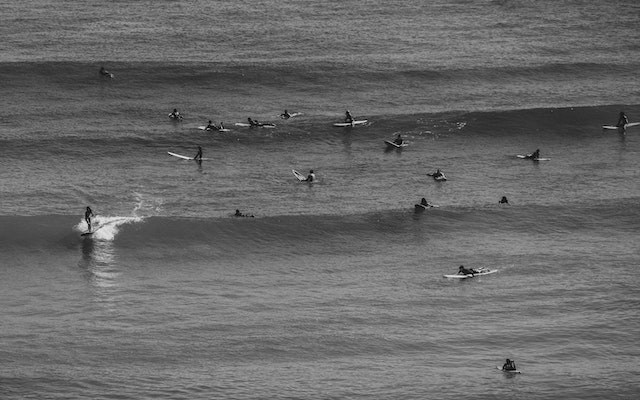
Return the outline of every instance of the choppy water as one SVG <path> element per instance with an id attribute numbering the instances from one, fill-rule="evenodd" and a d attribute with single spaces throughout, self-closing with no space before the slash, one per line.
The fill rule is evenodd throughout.
<path id="1" fill-rule="evenodd" d="M 2 105 L 0 117 L 0 289 L 1 398 L 239 398 L 635 398 L 640 390 L 637 344 L 640 189 L 638 182 L 640 131 L 601 131 L 601 124 L 614 124 L 621 109 L 634 121 L 640 121 L 638 5 L 634 2 L 471 1 L 403 2 L 186 1 L 85 3 L 36 1 L 25 3 L 4 2 L 0 62 Z M 461 281 L 446 280 L 461 265 L 498 268 L 497 274 Z M 346 109 L 370 122 L 362 127 L 334 128 Z M 81 215 L 88 204 L 96 212 L 94 237 L 79 237 L 86 228 Z M 524 374 L 510 377 L 494 369 L 509 356 Z M 199 163 L 175 159 L 167 151 L 194 156 L 198 145 L 209 160 Z M 249 117 L 277 123 L 274 129 L 237 127 Z M 223 122 L 232 131 L 216 134 L 196 129 L 208 121 Z M 318 183 L 298 183 L 290 170 L 315 171 Z M 383 143 L 401 133 L 409 145 L 390 152 Z M 532 162 L 515 157 L 538 149 L 549 161 Z M 412 206 L 424 197 L 439 207 L 419 213 Z M 171 122 L 166 116 L 175 106 L 185 115 L 182 123 Z M 425 173 L 442 168 L 449 181 L 436 182 Z M 287 121 L 278 118 L 283 109 L 304 113 Z M 116 78 L 102 80 L 97 72 L 104 65 Z M 232 218 L 236 208 L 255 218 Z M 510 205 L 497 205 L 507 195 Z"/>

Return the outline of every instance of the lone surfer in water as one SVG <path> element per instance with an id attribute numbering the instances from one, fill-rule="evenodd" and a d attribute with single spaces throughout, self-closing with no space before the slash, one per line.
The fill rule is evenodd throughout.
<path id="1" fill-rule="evenodd" d="M 95 216 L 90 207 L 88 206 L 87 205 L 85 212 L 85 220 L 87 224 L 88 228 L 88 230 L 90 233 L 92 229 L 91 222 L 91 217 L 94 216 Z"/>
<path id="2" fill-rule="evenodd" d="M 502 370 L 507 371 L 514 371 L 517 369 L 514 361 L 509 359 L 506 359 L 505 363 L 502 368 Z"/>
<path id="3" fill-rule="evenodd" d="M 202 161 L 202 147 L 200 146 L 198 146 L 198 150 L 196 155 L 195 155 L 193 159 L 197 161 Z"/>
<path id="4" fill-rule="evenodd" d="M 616 127 L 623 128 L 628 124 L 628 119 L 624 112 L 622 110 L 619 114 L 619 118 L 617 124 L 616 122 Z"/>
<path id="5" fill-rule="evenodd" d="M 290 118 L 291 116 L 291 114 L 285 109 L 283 113 L 281 114 L 281 118 L 286 119 Z"/>
<path id="6" fill-rule="evenodd" d="M 102 65 L 99 72 L 101 76 L 106 76 L 104 77 L 112 78 L 113 76 L 113 74 L 112 74 L 106 70 Z"/>
<path id="7" fill-rule="evenodd" d="M 316 181 L 315 180 L 315 175 L 313 170 L 310 170 L 309 174 L 305 180 L 305 181 L 310 182 Z"/>
<path id="8" fill-rule="evenodd" d="M 459 268 L 458 274 L 461 275 L 473 275 L 476 273 L 478 273 L 479 272 L 473 269 L 474 268 L 469 269 L 465 268 L 462 264 Z"/>
<path id="9" fill-rule="evenodd" d="M 345 122 L 348 123 L 353 123 L 354 120 L 349 110 L 346 110 L 345 115 Z"/>
<path id="10" fill-rule="evenodd" d="M 176 108 L 174 108 L 172 113 L 169 114 L 169 118 L 173 119 L 174 120 L 182 120 L 182 117 Z"/>
<path id="11" fill-rule="evenodd" d="M 397 145 L 401 145 L 403 144 L 403 140 L 401 136 L 401 134 L 398 134 L 396 138 L 393 143 L 395 143 Z"/>
<path id="12" fill-rule="evenodd" d="M 528 158 L 535 160 L 540 158 L 540 150 L 538 149 L 537 148 L 534 152 L 528 155 Z"/>
<path id="13" fill-rule="evenodd" d="M 509 204 L 508 200 L 506 196 L 502 196 L 501 200 L 500 198 L 499 204 Z"/>

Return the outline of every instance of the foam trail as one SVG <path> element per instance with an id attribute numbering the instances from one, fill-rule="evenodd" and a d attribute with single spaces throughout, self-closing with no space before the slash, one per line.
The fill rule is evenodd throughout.
<path id="1" fill-rule="evenodd" d="M 114 240 L 119 231 L 119 226 L 126 224 L 141 222 L 144 218 L 140 217 L 122 217 L 114 216 L 116 217 L 109 216 L 97 215 L 92 219 L 93 233 L 92 238 L 99 240 L 110 241 Z M 74 228 L 77 231 L 84 232 L 86 228 L 86 223 L 83 218 Z"/>

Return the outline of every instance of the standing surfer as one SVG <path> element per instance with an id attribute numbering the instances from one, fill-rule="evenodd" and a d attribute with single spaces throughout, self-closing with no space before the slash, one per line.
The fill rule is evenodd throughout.
<path id="1" fill-rule="evenodd" d="M 198 151 L 196 155 L 195 155 L 193 159 L 197 161 L 202 161 L 202 147 L 200 146 L 198 146 Z"/>
<path id="2" fill-rule="evenodd" d="M 86 207 L 85 216 L 85 220 L 88 226 L 88 230 L 90 233 L 92 229 L 91 226 L 91 217 L 94 216 L 95 216 L 90 207 L 88 206 Z"/>

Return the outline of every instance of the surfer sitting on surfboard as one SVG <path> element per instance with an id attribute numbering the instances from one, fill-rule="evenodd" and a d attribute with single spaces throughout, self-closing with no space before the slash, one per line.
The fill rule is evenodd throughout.
<path id="1" fill-rule="evenodd" d="M 527 156 L 527 157 L 532 159 L 536 159 L 540 158 L 540 151 L 539 149 L 535 149 L 537 150 L 535 151 Z"/>
<path id="2" fill-rule="evenodd" d="M 91 229 L 91 217 L 94 216 L 95 216 L 90 207 L 88 206 L 86 207 L 85 216 L 85 220 L 88 226 L 88 230 L 90 233 Z"/>
<path id="3" fill-rule="evenodd" d="M 180 114 L 177 110 L 178 109 L 174 108 L 172 113 L 169 114 L 169 118 L 176 120 L 182 120 L 182 116 Z"/>
<path id="4" fill-rule="evenodd" d="M 313 170 L 310 170 L 309 174 L 305 180 L 305 181 L 312 182 L 315 180 L 315 175 Z"/>
<path id="5" fill-rule="evenodd" d="M 196 155 L 195 155 L 193 159 L 197 161 L 202 161 L 202 157 L 203 155 L 201 146 L 198 146 L 198 151 Z"/>
<path id="6" fill-rule="evenodd" d="M 513 371 L 517 370 L 515 363 L 515 362 L 509 359 L 506 359 L 506 361 L 502 368 L 505 371 Z"/>
<path id="7" fill-rule="evenodd" d="M 111 78 L 112 76 L 112 74 L 106 70 L 105 69 L 102 65 L 99 72 L 102 76 L 105 76 Z"/>
<path id="8" fill-rule="evenodd" d="M 499 204 L 509 204 L 508 201 L 507 197 L 505 196 L 504 196 L 500 199 Z"/>
<path id="9" fill-rule="evenodd" d="M 290 118 L 291 116 L 291 114 L 285 109 L 283 113 L 281 114 L 281 118 L 286 119 Z"/>
<path id="10" fill-rule="evenodd" d="M 622 110 L 619 115 L 619 117 L 618 121 L 616 125 L 618 127 L 623 127 L 628 124 L 628 119 L 624 112 Z"/>
<path id="11" fill-rule="evenodd" d="M 349 111 L 350 110 L 346 110 L 345 115 L 345 122 L 348 123 L 352 123 L 354 120 L 352 116 Z"/>
<path id="12" fill-rule="evenodd" d="M 395 139 L 393 143 L 398 144 L 396 145 L 401 145 L 403 144 L 403 140 L 400 134 L 398 134 L 396 139 Z"/>
<path id="13" fill-rule="evenodd" d="M 215 130 L 213 129 L 217 130 L 218 128 L 213 124 L 211 120 L 209 120 L 207 126 L 206 125 L 205 130 Z"/>

